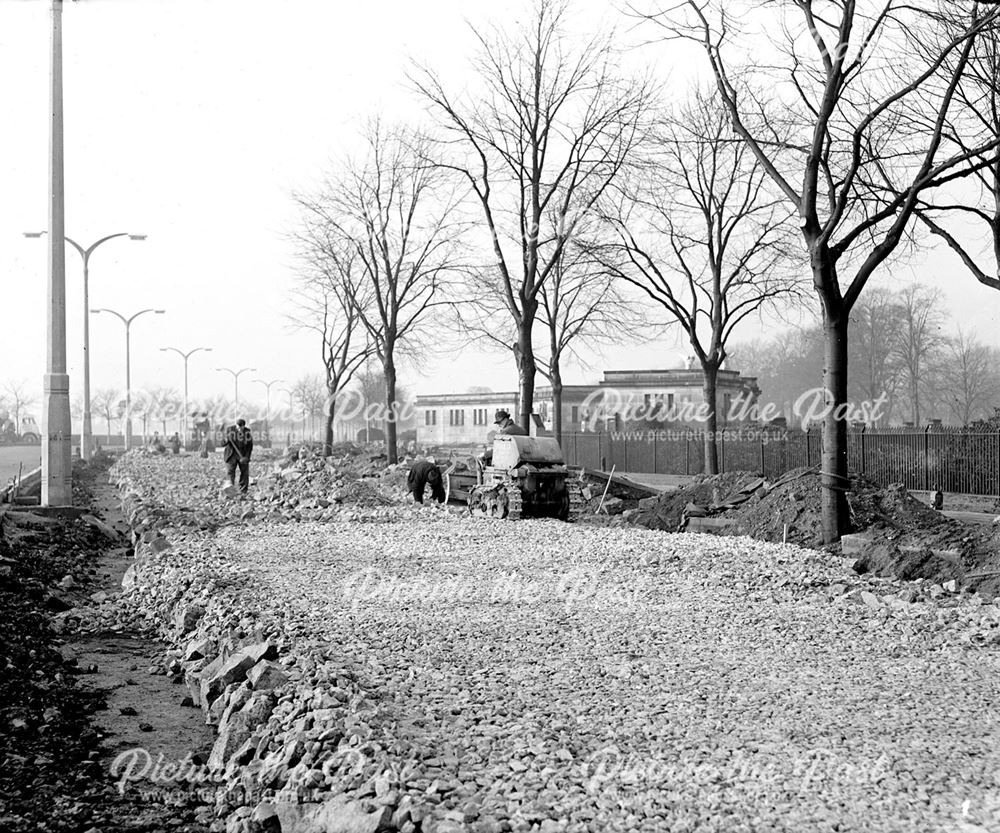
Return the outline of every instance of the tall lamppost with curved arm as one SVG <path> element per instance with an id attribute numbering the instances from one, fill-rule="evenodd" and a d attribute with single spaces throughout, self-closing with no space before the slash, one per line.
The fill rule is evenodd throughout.
<path id="1" fill-rule="evenodd" d="M 132 434 L 131 417 L 130 356 L 130 328 L 133 321 L 145 313 L 164 314 L 166 310 L 149 308 L 140 311 L 127 318 L 118 312 L 107 308 L 97 308 L 90 311 L 95 314 L 105 312 L 114 315 L 122 321 L 125 327 L 126 349 L 126 381 L 125 444 L 126 451 L 131 449 Z"/>
<path id="2" fill-rule="evenodd" d="M 84 314 L 83 325 L 84 347 L 83 384 L 83 421 L 81 434 L 80 453 L 82 459 L 89 460 L 91 456 L 92 438 L 92 427 L 89 350 L 89 260 L 92 253 L 101 245 L 110 240 L 121 237 L 127 237 L 131 240 L 141 241 L 146 239 L 146 235 L 121 232 L 102 237 L 88 247 L 84 247 L 68 236 L 64 236 L 64 240 L 76 249 L 83 259 L 83 302 Z M 46 234 L 46 230 L 37 232 L 24 232 L 24 236 L 30 238 L 39 238 Z"/>
<path id="3" fill-rule="evenodd" d="M 255 372 L 257 368 L 243 368 L 237 371 L 235 371 L 227 367 L 216 368 L 217 371 L 230 373 L 234 379 L 234 392 L 235 406 L 238 410 L 239 403 L 238 394 L 238 382 L 240 375 L 246 372 Z"/>
<path id="4" fill-rule="evenodd" d="M 175 347 L 161 347 L 159 351 L 164 352 L 171 351 L 176 353 L 181 356 L 184 362 L 184 412 L 183 425 L 184 443 L 186 447 L 188 440 L 188 418 L 189 414 L 188 395 L 188 361 L 191 356 L 200 351 L 211 352 L 213 348 L 209 347 L 197 347 L 189 351 L 185 352 Z"/>
<path id="5" fill-rule="evenodd" d="M 282 379 L 268 381 L 260 380 L 254 380 L 256 383 L 264 385 L 266 389 L 265 429 L 268 446 L 271 444 L 269 419 L 270 413 L 270 390 L 272 385 L 284 382 Z"/>

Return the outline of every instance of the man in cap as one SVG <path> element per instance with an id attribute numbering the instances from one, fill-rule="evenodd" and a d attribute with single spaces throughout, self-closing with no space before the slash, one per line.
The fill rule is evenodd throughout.
<path id="1" fill-rule="evenodd" d="M 509 412 L 505 409 L 496 409 L 494 422 L 497 427 L 497 432 L 491 432 L 489 436 L 481 458 L 483 465 L 490 465 L 492 462 L 493 451 L 492 442 L 494 434 L 507 435 L 527 436 L 527 432 L 511 419 Z"/>
<path id="2" fill-rule="evenodd" d="M 495 418 L 494 422 L 498 427 L 498 433 L 502 435 L 511 435 L 526 436 L 527 432 L 511 419 L 509 412 L 504 409 L 498 409 L 495 413 Z"/>
<path id="3" fill-rule="evenodd" d="M 237 467 L 239 470 L 239 490 L 242 496 L 247 494 L 249 483 L 249 465 L 253 447 L 253 442 L 250 430 L 246 428 L 246 423 L 245 419 L 239 419 L 235 426 L 230 427 L 227 432 L 224 453 L 224 461 L 227 467 L 228 478 L 231 485 L 235 485 L 235 478 Z"/>

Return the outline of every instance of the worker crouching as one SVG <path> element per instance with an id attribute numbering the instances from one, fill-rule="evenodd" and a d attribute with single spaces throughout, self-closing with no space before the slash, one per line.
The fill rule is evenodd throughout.
<path id="1" fill-rule="evenodd" d="M 429 486 L 431 490 L 431 498 L 442 504 L 445 500 L 445 496 L 442 473 L 433 460 L 423 460 L 415 462 L 408 472 L 407 485 L 409 490 L 412 494 L 415 502 L 423 504 L 423 500 L 425 487 Z"/>

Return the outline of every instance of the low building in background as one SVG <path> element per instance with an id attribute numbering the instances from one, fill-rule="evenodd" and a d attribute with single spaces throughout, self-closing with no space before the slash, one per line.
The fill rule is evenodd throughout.
<path id="1" fill-rule="evenodd" d="M 422 446 L 445 445 L 477 445 L 485 443 L 487 435 L 494 430 L 494 414 L 497 409 L 505 409 L 516 419 L 518 395 L 514 392 L 479 392 L 417 396 L 415 402 L 417 443 Z"/>
<path id="2" fill-rule="evenodd" d="M 700 369 L 608 370 L 598 384 L 562 386 L 563 433 L 609 430 L 639 424 L 696 425 L 698 420 L 689 418 L 704 404 L 703 377 Z M 465 393 L 424 395 L 416 397 L 417 440 L 420 445 L 465 445 L 482 443 L 493 428 L 493 413 L 498 408 L 505 408 L 517 419 L 518 397 L 516 392 Z M 760 390 L 754 377 L 744 377 L 736 370 L 719 370 L 717 390 L 720 426 L 755 418 L 752 406 L 759 400 Z M 533 433 L 544 434 L 553 431 L 554 406 L 551 385 L 536 387 Z"/>

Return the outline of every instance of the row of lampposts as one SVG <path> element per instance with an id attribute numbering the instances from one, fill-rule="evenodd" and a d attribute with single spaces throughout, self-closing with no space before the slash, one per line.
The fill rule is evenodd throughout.
<path id="1" fill-rule="evenodd" d="M 145 240 L 147 235 L 124 232 L 119 232 L 101 238 L 89 246 L 83 246 L 68 236 L 64 236 L 64 241 L 74 247 L 81 256 L 83 263 L 83 297 L 84 311 L 83 324 L 84 346 L 83 389 L 83 423 L 81 432 L 80 455 L 85 460 L 90 460 L 93 441 L 91 400 L 89 314 L 107 313 L 116 317 L 125 325 L 125 446 L 127 451 L 132 445 L 131 402 L 131 356 L 130 343 L 131 325 L 140 316 L 147 313 L 164 314 L 165 309 L 144 309 L 128 317 L 110 308 L 89 308 L 89 263 L 91 255 L 101 245 L 116 238 L 125 237 L 135 241 Z M 191 356 L 200 351 L 210 352 L 213 348 L 201 346 L 186 352 L 176 347 L 164 347 L 159 349 L 163 352 L 172 351 L 181 356 L 184 362 L 183 434 L 188 437 L 189 397 L 188 362 Z M 245 372 L 253 372 L 257 368 L 243 368 L 237 371 L 226 367 L 216 368 L 219 372 L 228 372 L 233 376 L 235 405 L 239 405 L 239 377 Z M 265 420 L 266 430 L 269 436 L 270 390 L 271 386 L 282 380 L 267 382 L 255 380 L 265 385 L 268 399 Z M 46 231 L 24 232 L 27 238 L 42 238 Z"/>
<path id="2" fill-rule="evenodd" d="M 51 17 L 49 106 L 48 241 L 46 338 L 46 363 L 43 384 L 41 505 L 45 507 L 72 505 L 72 480 L 71 421 L 67 357 L 66 326 L 65 243 L 72 245 L 84 259 L 84 414 L 80 445 L 82 458 L 89 459 L 92 445 L 92 427 L 89 356 L 89 258 L 97 248 L 110 240 L 126 236 L 133 240 L 144 240 L 145 235 L 122 232 L 108 235 L 85 247 L 65 235 L 62 24 L 62 0 L 50 0 Z M 114 310 L 100 308 L 93 311 L 115 315 L 124 323 L 126 332 L 126 448 L 131 443 L 130 327 L 133 320 L 146 313 L 163 314 L 163 310 L 145 309 L 127 318 Z M 181 353 L 185 363 L 185 426 L 187 418 L 187 360 L 195 352 L 211 348 L 198 348 L 186 354 L 175 348 L 161 348 Z M 27 237 L 41 238 L 45 232 L 28 232 Z M 234 375 L 238 390 L 238 374 L 247 370 L 231 371 Z M 269 393 L 271 383 L 263 382 Z"/>
<path id="3" fill-rule="evenodd" d="M 134 241 L 146 240 L 146 235 L 123 232 L 119 232 L 99 239 L 88 247 L 84 247 L 71 238 L 64 235 L 65 242 L 73 246 L 81 256 L 83 261 L 84 351 L 83 408 L 83 422 L 81 434 L 81 457 L 85 460 L 89 460 L 92 443 L 92 421 L 90 383 L 89 342 L 89 263 L 90 257 L 99 246 L 113 239 L 126 237 Z M 39 230 L 39 232 L 25 232 L 24 236 L 30 238 L 40 238 L 47 233 Z"/>

